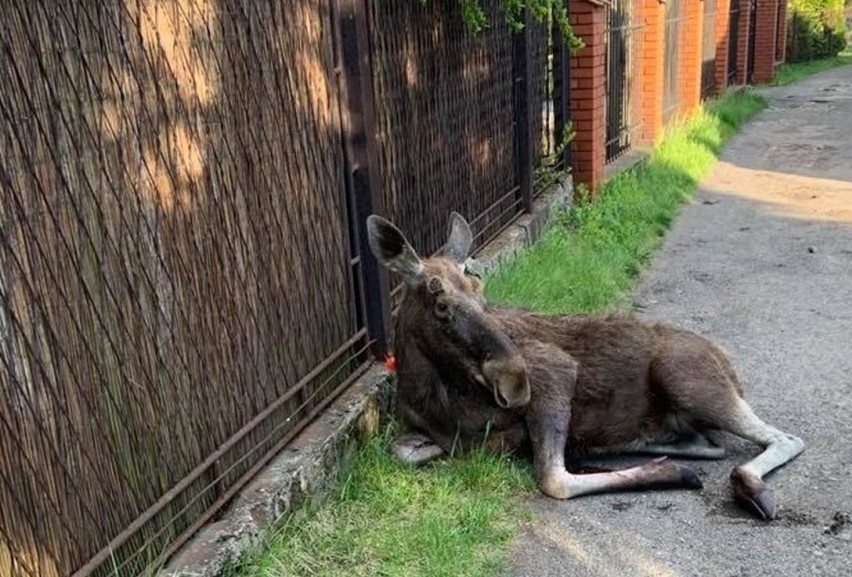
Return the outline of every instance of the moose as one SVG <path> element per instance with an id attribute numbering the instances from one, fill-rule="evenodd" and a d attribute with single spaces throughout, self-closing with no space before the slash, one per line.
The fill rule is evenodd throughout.
<path id="1" fill-rule="evenodd" d="M 417 466 L 445 454 L 456 454 L 479 447 L 532 457 L 535 479 L 542 493 L 557 500 L 610 491 L 702 487 L 694 470 L 667 458 L 723 459 L 727 450 L 714 440 L 714 432 L 722 430 L 754 442 L 764 450 L 755 459 L 734 468 L 730 476 L 734 497 L 757 517 L 768 521 L 776 517 L 777 499 L 762 477 L 801 454 L 805 442 L 762 421 L 743 398 L 741 385 L 723 349 L 698 334 L 662 323 L 650 323 L 628 315 L 579 315 L 545 314 L 486 303 L 481 280 L 464 271 L 473 239 L 470 227 L 460 214 L 451 213 L 449 238 L 440 256 L 421 259 L 398 227 L 376 214 L 367 218 L 368 241 L 377 260 L 404 280 L 404 294 L 394 325 L 394 352 L 398 379 L 396 413 L 407 430 L 394 440 L 391 450 L 398 459 Z M 655 458 L 637 466 L 617 471 L 570 472 L 565 463 L 589 454 L 641 453 Z"/>

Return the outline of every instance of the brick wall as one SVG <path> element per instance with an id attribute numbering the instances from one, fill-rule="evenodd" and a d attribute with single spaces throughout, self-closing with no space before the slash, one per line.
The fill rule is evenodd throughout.
<path id="1" fill-rule="evenodd" d="M 776 32 L 778 0 L 757 0 L 756 11 L 754 69 L 752 83 L 764 83 L 772 80 L 775 68 Z"/>
<path id="2" fill-rule="evenodd" d="M 571 88 L 571 119 L 576 135 L 571 144 L 571 153 L 574 181 L 585 184 L 592 190 L 596 189 L 602 181 L 605 159 L 606 121 L 605 104 L 605 85 L 606 81 L 605 62 L 605 47 L 606 11 L 605 7 L 583 0 L 573 0 L 570 4 L 570 18 L 575 34 L 584 40 L 585 46 L 572 54 L 570 66 Z"/>
<path id="3" fill-rule="evenodd" d="M 571 55 L 571 118 L 576 134 L 571 146 L 574 181 L 587 184 L 593 191 L 602 183 L 606 158 L 606 75 L 605 60 L 607 12 L 606 4 L 598 0 L 572 0 L 569 4 L 571 21 L 575 31 L 585 42 L 585 47 Z M 632 0 L 634 24 L 639 26 L 633 31 L 632 118 L 638 120 L 638 126 L 632 135 L 633 146 L 652 146 L 662 134 L 663 124 L 665 25 L 666 5 L 660 0 Z M 683 19 L 680 26 L 677 85 L 681 114 L 687 114 L 699 105 L 701 93 L 704 0 L 680 0 Z M 767 82 L 771 80 L 785 44 L 786 26 L 778 27 L 779 9 L 782 23 L 786 20 L 786 0 L 757 0 L 754 66 L 754 82 Z M 715 80 L 719 93 L 727 88 L 730 9 L 732 0 L 716 0 L 715 36 L 716 48 Z M 732 82 L 745 84 L 748 65 L 750 0 L 740 0 L 737 42 L 737 73 Z"/>
<path id="4" fill-rule="evenodd" d="M 636 0 L 634 7 L 634 16 L 642 26 L 636 35 L 637 49 L 637 68 L 635 72 L 640 98 L 640 128 L 637 135 L 637 143 L 643 145 L 652 145 L 662 132 L 663 120 L 662 105 L 664 85 L 663 70 L 663 55 L 665 36 L 665 5 L 657 0 Z"/>
<path id="5" fill-rule="evenodd" d="M 679 0 L 683 3 L 681 9 L 684 20 L 681 24 L 679 39 L 680 45 L 680 54 L 678 75 L 679 85 L 680 114 L 685 115 L 691 112 L 700 104 L 701 88 L 703 17 L 703 3 L 698 0 Z"/>

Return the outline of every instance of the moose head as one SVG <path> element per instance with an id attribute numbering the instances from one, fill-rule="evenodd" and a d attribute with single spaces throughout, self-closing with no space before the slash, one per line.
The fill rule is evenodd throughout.
<path id="1" fill-rule="evenodd" d="M 497 405 L 503 409 L 527 405 L 530 398 L 530 388 L 525 361 L 515 345 L 488 312 L 480 280 L 465 274 L 465 264 L 473 239 L 471 228 L 461 215 L 453 212 L 450 219 L 450 233 L 442 255 L 422 260 L 401 231 L 389 221 L 376 215 L 368 216 L 367 225 L 370 247 L 380 263 L 400 276 L 406 285 L 397 323 L 397 340 L 404 338 L 420 352 L 445 379 L 456 382 L 473 381 L 490 390 Z"/>

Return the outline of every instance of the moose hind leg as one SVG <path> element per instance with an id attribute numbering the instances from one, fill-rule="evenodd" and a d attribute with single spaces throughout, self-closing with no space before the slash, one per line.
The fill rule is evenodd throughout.
<path id="1" fill-rule="evenodd" d="M 563 468 L 549 469 L 540 481 L 541 490 L 549 496 L 560 499 L 566 499 L 594 493 L 636 490 L 644 490 L 668 488 L 681 488 L 700 489 L 703 485 L 696 473 L 688 467 L 674 463 L 665 457 L 660 457 L 637 466 L 617 471 L 585 474 L 572 474 Z"/>
<path id="2" fill-rule="evenodd" d="M 734 410 L 730 413 L 726 427 L 730 432 L 756 443 L 764 449 L 762 453 L 752 460 L 735 468 L 730 475 L 735 497 L 755 514 L 765 520 L 775 519 L 777 504 L 773 491 L 764 484 L 763 477 L 796 457 L 805 449 L 805 442 L 800 438 L 783 432 L 761 420 L 743 399 L 738 397 Z"/>
<path id="3" fill-rule="evenodd" d="M 571 409 L 556 403 L 547 407 L 535 406 L 527 413 L 527 422 L 533 447 L 535 476 L 540 488 L 548 496 L 559 499 L 567 499 L 593 493 L 679 487 L 701 489 L 702 484 L 696 473 L 688 467 L 677 464 L 662 457 L 632 468 L 622 470 L 584 474 L 572 474 L 565 467 L 565 451 Z"/>
<path id="4" fill-rule="evenodd" d="M 553 498 L 566 499 L 592 493 L 657 488 L 674 486 L 700 488 L 702 484 L 693 470 L 662 458 L 625 470 L 584 474 L 572 474 L 566 469 L 565 456 L 571 418 L 572 396 L 577 375 L 577 363 L 571 356 L 554 345 L 539 342 L 527 343 L 523 350 L 530 369 L 530 380 L 533 385 L 533 394 L 525 416 L 528 431 L 533 450 L 535 477 L 542 492 Z M 558 383 L 549 389 L 536 388 L 541 383 Z M 547 371 L 542 370 L 543 362 L 534 362 L 541 358 L 546 359 Z"/>
<path id="5" fill-rule="evenodd" d="M 719 460 L 726 456 L 726 448 L 714 444 L 703 435 L 697 431 L 671 442 L 651 441 L 640 447 L 639 451 L 646 454 L 695 459 Z"/>

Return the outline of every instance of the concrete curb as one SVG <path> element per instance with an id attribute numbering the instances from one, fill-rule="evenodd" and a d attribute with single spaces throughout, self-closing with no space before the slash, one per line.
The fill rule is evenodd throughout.
<path id="1" fill-rule="evenodd" d="M 334 487 L 340 473 L 347 466 L 363 438 L 375 433 L 391 409 L 394 391 L 393 378 L 380 364 L 369 370 L 293 440 L 291 444 L 254 478 L 216 521 L 207 524 L 157 573 L 159 577 L 223 577 L 241 560 L 258 549 L 267 533 L 285 516 L 295 512 L 308 501 L 321 502 Z M 570 176 L 565 176 L 536 199 L 531 212 L 521 217 L 478 253 L 471 263 L 478 273 L 484 274 L 515 257 L 519 251 L 537 241 L 556 210 L 571 206 L 573 188 Z"/>
<path id="2" fill-rule="evenodd" d="M 339 472 L 346 467 L 362 439 L 376 432 L 388 412 L 393 389 L 392 378 L 381 364 L 369 370 L 308 426 L 244 488 L 219 519 L 204 526 L 158 573 L 159 577 L 222 577 L 243 558 L 257 549 L 266 534 L 283 516 L 297 511 L 308 501 L 321 502 L 333 488 Z"/>

